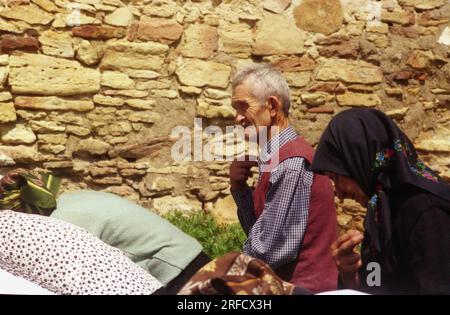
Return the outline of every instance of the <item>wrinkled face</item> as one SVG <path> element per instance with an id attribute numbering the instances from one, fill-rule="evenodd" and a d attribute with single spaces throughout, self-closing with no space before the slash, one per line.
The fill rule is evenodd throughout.
<path id="1" fill-rule="evenodd" d="M 362 190 L 358 184 L 355 180 L 349 177 L 329 172 L 324 173 L 333 181 L 337 197 L 342 200 L 345 199 L 353 199 L 364 207 L 366 207 L 369 200 L 367 196 Z"/>
<path id="2" fill-rule="evenodd" d="M 270 127 L 272 123 L 271 108 L 266 104 L 261 104 L 258 99 L 251 94 L 250 91 L 245 84 L 241 84 L 234 89 L 232 99 L 232 105 L 237 113 L 235 119 L 236 124 L 243 126 L 245 130 L 244 134 L 247 139 L 255 137 L 255 132 L 265 132 L 267 129 L 261 127 Z"/>

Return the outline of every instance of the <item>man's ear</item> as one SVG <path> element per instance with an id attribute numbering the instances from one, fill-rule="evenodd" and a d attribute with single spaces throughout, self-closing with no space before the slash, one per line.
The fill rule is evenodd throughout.
<path id="1" fill-rule="evenodd" d="M 269 96 L 268 100 L 268 104 L 270 112 L 271 117 L 276 117 L 281 110 L 282 112 L 282 104 L 279 99 L 275 96 Z"/>

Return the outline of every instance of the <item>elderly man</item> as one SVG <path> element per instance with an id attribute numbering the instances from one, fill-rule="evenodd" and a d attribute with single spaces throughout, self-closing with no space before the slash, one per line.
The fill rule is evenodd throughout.
<path id="1" fill-rule="evenodd" d="M 310 290 L 314 293 L 337 289 L 337 271 L 331 256 L 330 248 L 337 235 L 337 224 L 333 191 L 330 181 L 323 176 L 315 175 L 307 169 L 312 161 L 314 152 L 311 146 L 289 125 L 290 93 L 289 87 L 280 73 L 269 65 L 263 64 L 253 64 L 237 72 L 232 83 L 233 90 L 232 105 L 237 110 L 236 123 L 245 127 L 245 138 L 255 138 L 255 132 L 261 151 L 257 162 L 247 161 L 234 161 L 230 168 L 231 191 L 238 208 L 238 217 L 248 237 L 244 247 L 244 253 L 262 260 L 271 266 L 281 278 L 294 284 Z M 247 184 L 250 168 L 257 165 L 261 176 L 254 191 Z"/>

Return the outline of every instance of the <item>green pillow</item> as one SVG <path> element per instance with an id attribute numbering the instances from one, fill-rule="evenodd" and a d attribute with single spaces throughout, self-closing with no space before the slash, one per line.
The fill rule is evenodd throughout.
<path id="1" fill-rule="evenodd" d="M 181 231 L 169 222 L 156 214 L 124 198 L 109 193 L 85 190 L 62 194 L 57 200 L 57 209 L 52 213 L 52 217 L 66 221 L 85 229 L 98 237 L 107 244 L 120 249 L 132 260 L 150 273 L 165 285 L 179 275 L 195 258 L 202 250 L 201 245 L 194 239 Z"/>

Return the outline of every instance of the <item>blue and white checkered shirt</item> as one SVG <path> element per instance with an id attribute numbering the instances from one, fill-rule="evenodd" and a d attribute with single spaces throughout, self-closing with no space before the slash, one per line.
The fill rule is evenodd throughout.
<path id="1" fill-rule="evenodd" d="M 300 157 L 293 157 L 282 162 L 271 172 L 269 181 L 270 185 L 266 197 L 266 201 L 263 212 L 259 218 L 255 218 L 251 187 L 247 186 L 245 189 L 231 192 L 238 207 L 238 216 L 241 224 L 248 237 L 243 249 L 244 253 L 262 260 L 275 269 L 293 261 L 297 258 L 307 225 L 311 190 L 313 182 L 313 173 L 306 170 L 305 159 Z M 271 152 L 277 152 L 280 147 L 298 136 L 295 130 L 289 126 L 265 144 L 259 156 L 258 161 L 260 173 L 262 168 L 271 157 Z"/>

